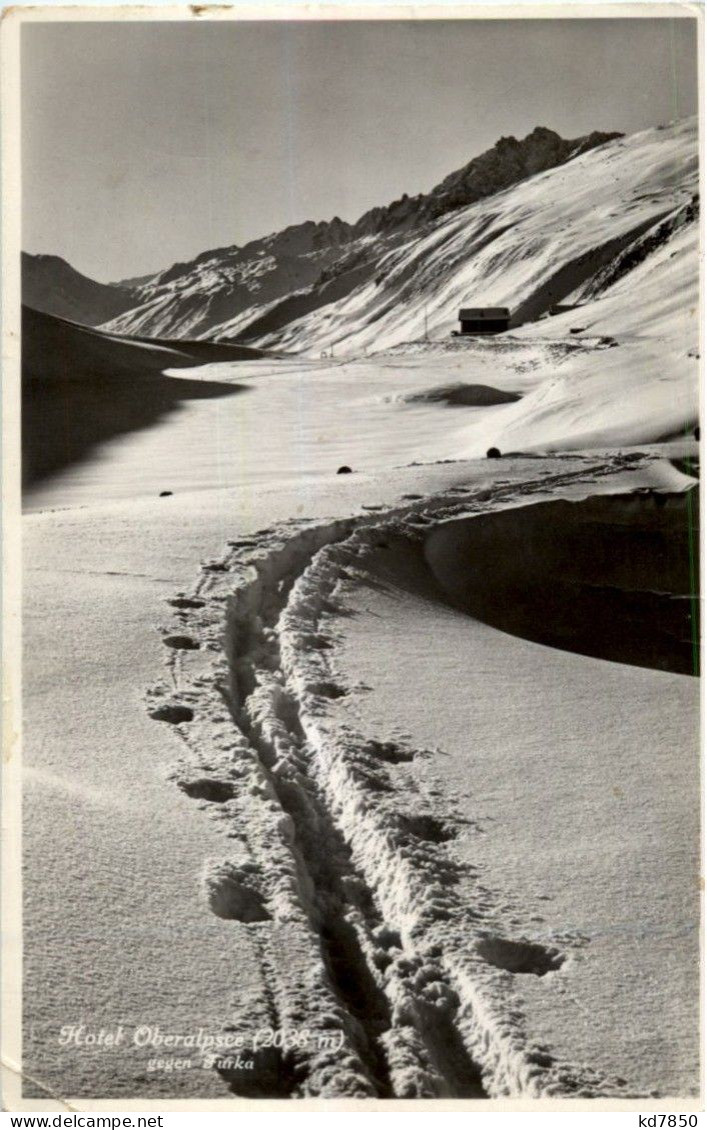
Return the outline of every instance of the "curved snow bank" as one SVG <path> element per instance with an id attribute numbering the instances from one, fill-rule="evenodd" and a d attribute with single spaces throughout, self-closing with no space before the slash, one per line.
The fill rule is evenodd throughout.
<path id="1" fill-rule="evenodd" d="M 399 737 L 370 736 L 360 730 L 350 706 L 366 688 L 346 682 L 334 660 L 352 592 L 375 592 L 380 582 L 365 570 L 371 553 L 390 552 L 406 585 L 440 597 L 423 563 L 423 541 L 435 522 L 509 505 L 551 489 L 583 494 L 619 473 L 639 469 L 641 461 L 617 458 L 609 462 L 537 463 L 535 480 L 453 491 L 379 514 L 322 523 L 292 522 L 232 543 L 222 559 L 204 562 L 197 587 L 172 599 L 176 623 L 163 631 L 170 681 L 150 692 L 147 708 L 155 719 L 174 725 L 184 742 L 184 756 L 174 773 L 180 788 L 230 827 L 235 847 L 227 858 L 206 861 L 202 878 L 205 910 L 234 922 L 234 945 L 242 929 L 258 942 L 269 994 L 267 999 L 236 998 L 231 1028 L 248 1041 L 264 1026 L 294 1034 L 283 1048 L 254 1047 L 255 1071 L 237 1071 L 220 1061 L 214 1064 L 237 1094 L 257 1096 L 481 1097 L 485 1095 L 625 1094 L 625 1083 L 606 1072 L 556 1059 L 528 1028 L 512 984 L 513 974 L 538 979 L 558 977 L 583 941 L 569 932 L 550 946 L 503 931 L 498 897 L 483 884 L 474 865 L 451 852 L 464 823 L 452 807 L 420 792 L 409 775 L 414 765 L 436 755 Z"/>
<path id="2" fill-rule="evenodd" d="M 425 543 L 425 556 L 431 570 L 454 604 L 485 622 L 528 639 L 596 657 L 685 674 L 698 674 L 699 650 L 698 602 L 699 548 L 698 487 L 677 495 L 645 493 L 587 499 L 583 502 L 555 501 L 444 524 L 432 530 Z"/>

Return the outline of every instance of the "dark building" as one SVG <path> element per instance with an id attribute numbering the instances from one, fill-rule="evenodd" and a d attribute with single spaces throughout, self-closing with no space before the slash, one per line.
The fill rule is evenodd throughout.
<path id="1" fill-rule="evenodd" d="M 462 308 L 459 312 L 459 318 L 461 325 L 460 334 L 474 334 L 499 333 L 509 329 L 510 315 L 509 309 L 504 307 L 482 307 L 478 308 Z"/>

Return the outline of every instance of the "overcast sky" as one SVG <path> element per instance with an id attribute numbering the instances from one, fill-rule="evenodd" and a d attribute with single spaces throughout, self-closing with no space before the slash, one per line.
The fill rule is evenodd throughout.
<path id="1" fill-rule="evenodd" d="M 155 271 L 214 247 L 243 242 L 305 219 L 356 218 L 371 206 L 426 190 L 504 135 L 523 136 L 540 124 L 571 138 L 595 129 L 631 132 L 696 112 L 696 43 L 693 19 L 598 20 L 281 23 L 32 23 L 22 28 L 23 247 L 28 251 L 60 254 L 89 276 L 109 281 Z"/>

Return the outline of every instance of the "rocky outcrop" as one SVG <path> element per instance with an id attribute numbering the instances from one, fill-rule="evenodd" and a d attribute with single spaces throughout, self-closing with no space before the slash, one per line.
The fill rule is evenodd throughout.
<path id="1" fill-rule="evenodd" d="M 509 187 L 528 177 L 557 166 L 580 154 L 621 136 L 617 133 L 594 132 L 582 138 L 567 141 L 552 130 L 537 126 L 527 137 L 519 141 L 514 137 L 503 137 L 491 148 L 448 176 L 428 193 L 410 199 L 406 195 L 385 208 L 377 208 L 364 215 L 353 228 L 357 234 L 372 234 L 414 227 Z"/>

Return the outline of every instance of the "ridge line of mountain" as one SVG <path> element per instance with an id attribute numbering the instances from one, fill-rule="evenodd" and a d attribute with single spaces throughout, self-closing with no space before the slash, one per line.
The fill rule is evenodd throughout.
<path id="1" fill-rule="evenodd" d="M 80 273 L 60 256 L 23 254 L 23 300 L 36 309 L 88 325 L 107 325 L 119 332 L 156 332 L 152 315 L 160 312 L 160 303 L 176 289 L 184 289 L 195 274 L 211 275 L 204 284 L 203 315 L 194 320 L 194 302 L 187 300 L 186 318 L 170 325 L 169 334 L 202 333 L 238 314 L 256 301 L 261 305 L 315 285 L 326 284 L 354 265 L 347 260 L 361 249 L 367 261 L 365 244 L 377 238 L 396 244 L 406 235 L 421 231 L 445 214 L 500 191 L 618 137 L 618 133 L 593 132 L 581 138 L 565 139 L 550 129 L 538 126 L 524 138 L 501 137 L 495 145 L 448 175 L 427 193 L 401 197 L 386 205 L 367 210 L 353 225 L 335 215 L 330 221 L 307 220 L 240 245 L 210 249 L 185 262 L 177 262 L 159 272 L 113 283 L 100 283 Z M 133 325 L 132 312 L 144 308 L 145 318 Z M 129 317 L 126 326 L 120 322 L 124 314 Z"/>

